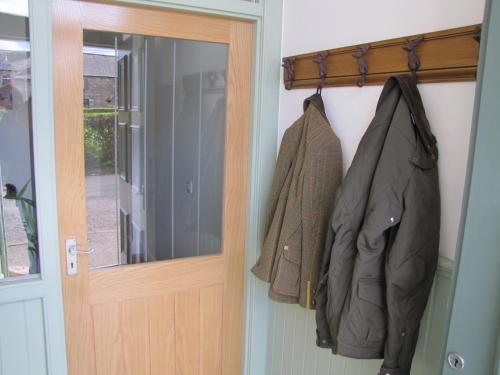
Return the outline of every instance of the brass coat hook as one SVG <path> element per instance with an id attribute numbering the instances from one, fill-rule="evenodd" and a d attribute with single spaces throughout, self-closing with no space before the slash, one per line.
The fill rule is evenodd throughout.
<path id="1" fill-rule="evenodd" d="M 368 45 L 366 46 L 357 48 L 355 53 L 351 55 L 356 59 L 358 66 L 359 72 L 361 76 L 357 81 L 356 83 L 358 87 L 362 87 L 365 83 L 366 76 L 368 72 L 368 66 L 365 60 L 364 61 L 364 56 L 372 46 Z"/>
<path id="2" fill-rule="evenodd" d="M 419 68 L 421 64 L 421 62 L 415 51 L 418 45 L 423 41 L 424 37 L 424 35 L 422 35 L 412 40 L 408 40 L 402 48 L 407 51 L 408 55 L 408 66 L 414 78 L 416 78 L 416 72 Z"/>
<path id="3" fill-rule="evenodd" d="M 313 60 L 316 64 L 318 68 L 319 78 L 320 78 L 320 82 L 318 86 L 318 93 L 321 93 L 321 90 L 324 85 L 325 81 L 327 77 L 327 71 L 326 60 L 329 53 L 328 51 L 323 51 L 318 53 L 317 57 Z"/>
<path id="4" fill-rule="evenodd" d="M 286 57 L 281 61 L 283 61 L 282 66 L 284 69 L 287 76 L 287 78 L 285 82 L 285 87 L 288 91 L 292 88 L 294 79 L 295 79 L 295 72 L 294 65 L 295 57 Z"/>

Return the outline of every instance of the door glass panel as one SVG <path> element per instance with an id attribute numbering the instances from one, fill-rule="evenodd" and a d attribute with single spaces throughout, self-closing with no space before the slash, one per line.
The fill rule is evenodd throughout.
<path id="1" fill-rule="evenodd" d="M 84 114 L 86 191 L 89 247 L 96 249 L 89 259 L 91 268 L 182 258 L 220 253 L 222 248 L 222 218 L 225 130 L 227 45 L 223 44 L 165 38 L 86 31 L 84 35 Z"/>
<path id="2" fill-rule="evenodd" d="M 39 273 L 39 255 L 36 214 L 35 184 L 33 164 L 31 102 L 31 66 L 28 9 L 28 0 L 0 1 L 0 184 L 2 191 L 0 198 L 0 279 Z"/>

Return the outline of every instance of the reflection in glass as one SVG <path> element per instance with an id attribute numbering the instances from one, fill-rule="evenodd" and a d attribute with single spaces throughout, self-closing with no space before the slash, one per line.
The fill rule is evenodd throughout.
<path id="1" fill-rule="evenodd" d="M 28 1 L 0 2 L 0 184 L 2 191 L 0 198 L 0 278 L 4 278 L 39 273 L 39 254 L 36 219 L 35 186 L 32 164 L 32 130 L 31 107 L 31 68 L 28 11 Z"/>
<path id="2" fill-rule="evenodd" d="M 225 131 L 227 45 L 213 43 L 86 31 L 84 35 L 84 58 L 85 150 L 87 193 L 88 234 L 89 246 L 96 250 L 89 258 L 91 268 L 172 259 L 220 253 L 222 248 L 222 210 Z"/>

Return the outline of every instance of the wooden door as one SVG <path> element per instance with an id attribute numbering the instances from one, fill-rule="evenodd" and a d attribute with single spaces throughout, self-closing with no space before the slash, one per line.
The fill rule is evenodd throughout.
<path id="1" fill-rule="evenodd" d="M 68 366 L 70 375 L 133 374 L 239 374 L 241 364 L 244 260 L 251 78 L 252 24 L 237 20 L 142 7 L 138 8 L 92 2 L 56 0 L 53 6 L 53 41 L 56 168 L 60 250 Z M 66 260 L 66 239 L 75 238 L 80 250 L 88 249 L 88 226 L 86 200 L 84 144 L 83 97 L 84 88 L 82 51 L 84 30 L 88 30 L 217 43 L 227 45 L 225 120 L 222 203 L 221 252 L 217 254 L 95 269 L 89 269 L 88 254 L 77 254 L 77 274 L 68 276 Z M 155 186 L 156 192 L 163 186 Z"/>

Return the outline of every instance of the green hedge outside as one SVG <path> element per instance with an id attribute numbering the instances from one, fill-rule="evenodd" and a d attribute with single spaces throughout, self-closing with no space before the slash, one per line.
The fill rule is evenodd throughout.
<path id="1" fill-rule="evenodd" d="M 115 136 L 114 132 L 115 120 L 115 109 L 110 109 L 97 108 L 95 109 L 84 109 L 84 139 L 85 167 L 86 175 L 101 175 L 114 173 L 115 169 Z"/>

